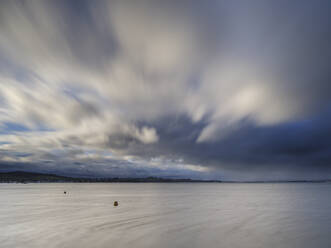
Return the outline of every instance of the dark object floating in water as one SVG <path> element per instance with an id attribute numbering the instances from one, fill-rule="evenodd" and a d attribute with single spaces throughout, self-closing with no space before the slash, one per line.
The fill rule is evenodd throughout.
<path id="1" fill-rule="evenodd" d="M 64 191 L 64 195 L 65 194 L 68 192 Z"/>
<path id="2" fill-rule="evenodd" d="M 114 201 L 114 206 L 118 206 L 118 204 L 119 206 L 118 201 Z"/>

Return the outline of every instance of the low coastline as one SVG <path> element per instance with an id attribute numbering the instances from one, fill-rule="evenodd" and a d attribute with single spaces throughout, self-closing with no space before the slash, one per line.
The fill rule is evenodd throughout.
<path id="1" fill-rule="evenodd" d="M 15 171 L 11 172 L 0 172 L 0 183 L 20 183 L 24 184 L 29 183 L 331 183 L 331 179 L 311 180 L 295 180 L 255 181 L 234 181 L 212 180 L 199 180 L 187 178 L 168 178 L 152 177 L 130 178 L 111 177 L 107 178 L 87 177 L 75 177 L 63 176 L 54 174 L 42 173 L 19 171 Z"/>

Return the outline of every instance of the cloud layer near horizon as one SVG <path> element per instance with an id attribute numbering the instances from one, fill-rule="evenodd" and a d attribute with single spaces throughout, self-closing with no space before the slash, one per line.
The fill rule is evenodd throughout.
<path id="1" fill-rule="evenodd" d="M 102 175 L 156 175 L 235 178 L 299 178 L 331 175 L 330 101 L 331 97 L 329 68 L 331 52 L 330 19 L 329 15 L 330 5 L 327 1 L 249 1 L 154 1 L 2 1 L 0 11 L 0 160 L 5 169 L 20 166 L 67 173 Z"/>

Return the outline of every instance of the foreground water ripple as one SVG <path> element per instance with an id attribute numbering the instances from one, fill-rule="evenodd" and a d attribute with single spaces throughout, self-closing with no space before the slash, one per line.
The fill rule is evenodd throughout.
<path id="1" fill-rule="evenodd" d="M 286 184 L 230 184 L 208 183 L 176 183 L 104 184 L 55 184 L 0 184 L 0 247 L 138 247 L 225 247 L 255 247 L 322 247 L 331 248 L 331 184 L 290 183 Z M 112 206 L 115 200 L 120 202 L 118 207 Z M 69 194 L 63 195 L 65 189 Z"/>

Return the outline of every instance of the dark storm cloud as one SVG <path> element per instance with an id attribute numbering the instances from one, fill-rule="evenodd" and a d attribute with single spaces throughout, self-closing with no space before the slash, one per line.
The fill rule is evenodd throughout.
<path id="1" fill-rule="evenodd" d="M 262 127 L 258 127 L 248 118 L 240 121 L 233 130 L 220 140 L 206 143 L 198 143 L 194 142 L 205 125 L 204 123 L 192 124 L 186 117 L 173 119 L 167 118 L 164 123 L 154 126 L 159 130 L 160 142 L 149 149 L 145 147 L 140 150 L 136 148 L 132 151 L 142 156 L 159 156 L 165 153 L 173 160 L 181 158 L 190 163 L 195 164 L 201 164 L 217 170 L 220 169 L 225 170 L 236 178 L 260 179 L 263 178 L 271 179 L 292 178 L 323 178 L 327 177 L 331 171 L 331 158 L 330 154 L 331 150 L 331 114 L 330 109 L 320 113 L 310 118 L 281 124 Z M 278 170 L 280 174 L 274 175 Z"/>
<path id="2" fill-rule="evenodd" d="M 2 1 L 0 12 L 0 160 L 7 163 L 51 168 L 68 173 L 72 170 L 85 168 L 90 173 L 103 173 L 104 169 L 110 174 L 115 173 L 114 166 L 118 167 L 117 174 L 135 174 L 138 167 L 141 173 L 193 175 L 197 174 L 228 178 L 247 178 L 330 177 L 330 125 L 331 88 L 329 68 L 331 55 L 330 8 L 329 1 L 184 1 L 157 1 Z"/>

